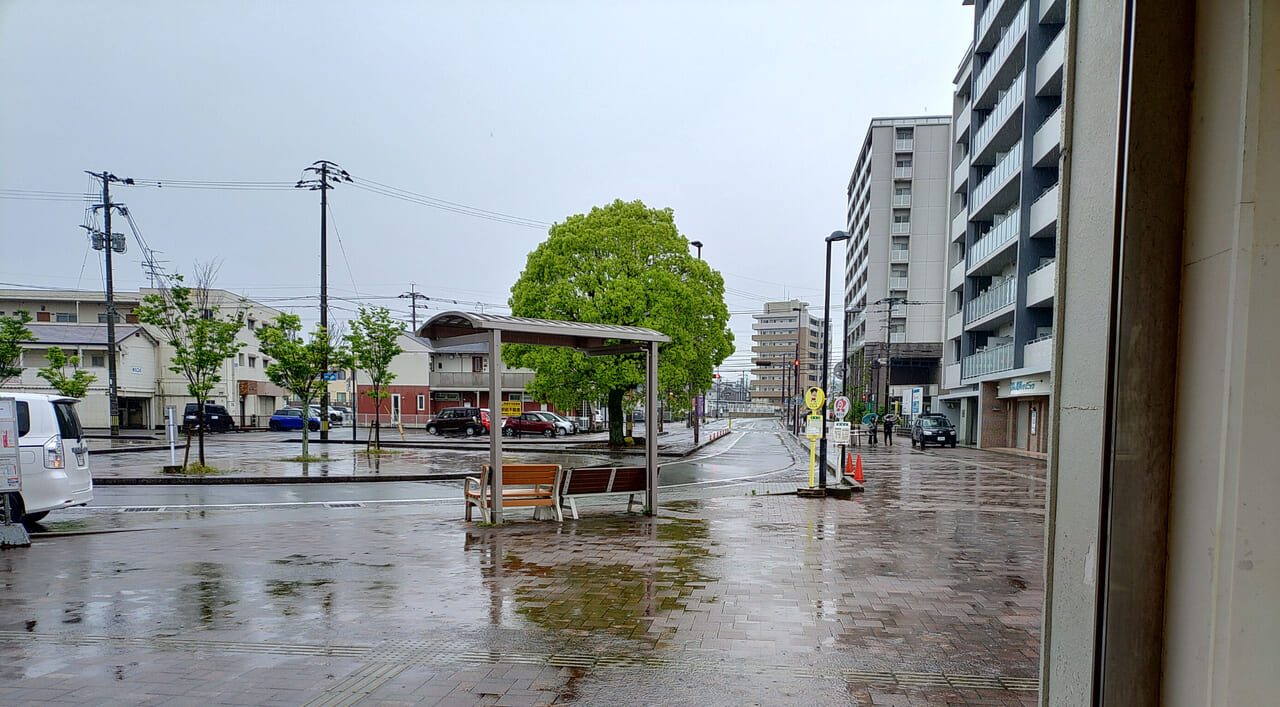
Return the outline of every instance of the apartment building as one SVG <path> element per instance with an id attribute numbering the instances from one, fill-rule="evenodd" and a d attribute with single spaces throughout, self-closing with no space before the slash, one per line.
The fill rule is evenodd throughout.
<path id="1" fill-rule="evenodd" d="M 37 340 L 23 345 L 21 377 L 7 385 L 12 389 L 43 393 L 54 392 L 47 382 L 37 376 L 38 369 L 48 365 L 47 351 L 52 345 L 80 358 L 81 367 L 97 377 L 77 409 L 86 427 L 106 429 L 110 427 L 107 315 L 105 294 L 93 291 L 0 289 L 0 316 L 11 316 L 19 310 L 27 311 L 34 320 L 28 325 Z M 114 292 L 116 313 L 117 397 L 121 428 L 152 429 L 163 426 L 165 406 L 181 407 L 194 400 L 186 391 L 186 378 L 169 370 L 173 350 L 155 328 L 139 323 L 133 312 L 147 294 L 160 291 L 147 289 L 135 292 Z M 250 424 L 267 417 L 285 398 L 286 392 L 266 379 L 265 370 L 268 361 L 258 350 L 254 328 L 279 316 L 279 311 L 223 290 L 210 291 L 212 303 L 226 311 L 245 306 L 246 324 L 236 339 L 246 345 L 237 355 L 224 361 L 221 377 L 208 399 L 226 406 L 239 423 Z"/>
<path id="2" fill-rule="evenodd" d="M 884 408 L 886 401 L 908 415 L 927 411 L 940 393 L 948 226 L 948 184 L 951 171 L 950 118 L 945 115 L 872 119 L 847 186 L 847 229 L 851 237 L 846 251 L 843 332 L 848 394 Z"/>
<path id="3" fill-rule="evenodd" d="M 974 38 L 954 79 L 951 218 L 948 260 L 942 409 L 956 422 L 961 440 L 987 448 L 1015 448 L 1037 453 L 1047 452 L 1050 373 L 1052 362 L 1058 207 L 1059 154 L 1062 130 L 1062 91 L 1065 0 L 980 0 L 975 5 Z"/>
<path id="4" fill-rule="evenodd" d="M 765 303 L 762 312 L 753 315 L 752 353 L 753 363 L 750 395 L 753 403 L 769 405 L 776 411 L 793 408 L 791 399 L 798 391 L 803 392 L 808 386 L 821 386 L 822 330 L 822 319 L 809 313 L 807 301 L 792 300 Z"/>

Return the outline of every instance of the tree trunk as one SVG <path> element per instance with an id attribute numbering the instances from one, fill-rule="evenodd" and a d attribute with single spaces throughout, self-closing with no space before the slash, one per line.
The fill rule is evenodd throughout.
<path id="1" fill-rule="evenodd" d="M 381 387 L 375 387 L 375 414 L 374 437 L 374 450 L 380 450 L 380 413 Z"/>
<path id="2" fill-rule="evenodd" d="M 206 466 L 205 449 L 205 407 L 202 401 L 198 401 L 198 414 L 197 418 L 198 426 L 198 452 L 199 462 L 202 467 Z"/>
<path id="3" fill-rule="evenodd" d="M 624 418 L 622 406 L 624 391 L 620 390 L 610 390 L 607 397 L 609 434 L 609 444 L 614 445 L 622 445 L 624 440 L 623 427 Z"/>
<path id="4" fill-rule="evenodd" d="M 304 412 L 303 414 L 304 422 L 302 426 L 302 456 L 304 459 L 308 456 L 309 440 L 309 420 L 310 422 L 309 411 L 310 406 L 309 401 L 303 407 Z"/>

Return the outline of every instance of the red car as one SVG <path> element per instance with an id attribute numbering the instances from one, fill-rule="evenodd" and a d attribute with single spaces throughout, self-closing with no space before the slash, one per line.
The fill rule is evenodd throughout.
<path id="1" fill-rule="evenodd" d="M 508 437 L 519 435 L 541 435 L 547 437 L 556 437 L 556 424 L 542 419 L 532 414 L 526 413 L 521 415 L 507 418 L 503 421 L 502 434 Z"/>

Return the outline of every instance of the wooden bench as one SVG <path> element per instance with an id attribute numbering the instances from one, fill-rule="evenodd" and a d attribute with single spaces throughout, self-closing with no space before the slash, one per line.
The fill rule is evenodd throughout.
<path id="1" fill-rule="evenodd" d="M 627 512 L 631 511 L 636 495 L 647 491 L 647 467 L 601 467 L 571 469 L 565 472 L 560 494 L 561 505 L 567 504 L 574 519 L 579 519 L 576 499 L 580 498 L 628 494 Z"/>
<path id="2" fill-rule="evenodd" d="M 504 509 L 511 507 L 551 507 L 557 520 L 564 520 L 560 508 L 559 490 L 562 479 L 562 466 L 554 464 L 503 464 L 502 471 L 501 503 Z M 477 507 L 484 522 L 492 522 L 493 481 L 490 467 L 484 464 L 480 477 L 467 477 L 464 482 L 465 521 L 470 521 L 472 507 Z"/>

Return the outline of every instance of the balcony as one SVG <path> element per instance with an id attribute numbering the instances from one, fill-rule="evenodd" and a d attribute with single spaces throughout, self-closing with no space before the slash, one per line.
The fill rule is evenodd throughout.
<path id="1" fill-rule="evenodd" d="M 984 51 L 996 40 L 986 36 L 988 31 L 995 23 L 996 18 L 1004 7 L 1011 0 L 991 0 L 978 20 L 976 32 L 977 43 L 975 47 L 977 51 Z"/>
<path id="2" fill-rule="evenodd" d="M 1023 350 L 1023 369 L 1028 372 L 1037 371 L 1049 371 L 1052 365 L 1053 357 L 1053 338 L 1051 334 L 1026 343 Z"/>
<path id="3" fill-rule="evenodd" d="M 890 290 L 908 290 L 908 277 L 890 277 L 888 281 Z"/>
<path id="4" fill-rule="evenodd" d="M 990 229 L 973 243 L 968 252 L 967 266 L 971 269 L 1012 241 L 1016 240 L 1019 232 L 1019 217 L 1016 212 Z"/>
<path id="5" fill-rule="evenodd" d="M 890 339 L 889 343 L 894 344 L 901 344 L 906 342 L 906 334 L 903 332 L 890 332 Z"/>
<path id="6" fill-rule="evenodd" d="M 986 62 L 978 74 L 975 82 L 974 107 L 984 108 L 989 103 L 989 90 L 995 85 L 1002 85 L 1004 82 L 996 79 L 1008 79 L 1024 68 L 1019 59 L 1021 55 L 1018 51 L 1025 37 L 1028 24 L 1028 5 L 1024 2 L 1021 7 L 988 57 Z"/>
<path id="7" fill-rule="evenodd" d="M 963 317 L 961 312 L 955 312 L 947 318 L 945 330 L 945 339 L 950 340 L 958 338 L 963 333 Z"/>
<path id="8" fill-rule="evenodd" d="M 1037 167 L 1057 166 L 1062 137 L 1062 110 L 1059 106 L 1040 126 L 1036 131 L 1033 138 L 1033 164 Z"/>
<path id="9" fill-rule="evenodd" d="M 968 143 L 968 135 L 971 125 L 971 118 L 972 112 L 970 104 L 966 101 L 959 114 L 954 120 L 954 137 L 957 143 L 964 144 Z"/>
<path id="10" fill-rule="evenodd" d="M 1065 6 L 1066 0 L 1041 0 L 1039 18 L 1040 24 L 1060 24 L 1065 22 Z"/>
<path id="11" fill-rule="evenodd" d="M 968 217 L 968 209 L 961 209 L 953 218 L 951 229 L 951 236 L 952 240 L 956 240 L 962 238 L 967 231 Z"/>
<path id="12" fill-rule="evenodd" d="M 891 248 L 889 261 L 892 263 L 905 263 L 909 262 L 909 248 Z"/>
<path id="13" fill-rule="evenodd" d="M 979 218 L 984 213 L 984 209 L 993 198 L 1013 182 L 1014 178 L 1021 174 L 1022 148 L 1022 143 L 1018 141 L 993 167 L 973 191 L 970 206 L 971 215 L 975 218 Z"/>
<path id="14" fill-rule="evenodd" d="M 910 222 L 895 222 L 891 224 L 891 234 L 896 235 L 906 235 L 910 234 Z"/>
<path id="15" fill-rule="evenodd" d="M 1003 142 L 1007 144 L 1012 136 L 1017 136 L 1021 131 L 1021 117 L 1025 94 L 1025 71 L 1015 77 L 1007 90 L 974 134 L 971 153 L 981 162 L 986 156 L 985 152 L 998 134 L 1004 138 Z"/>
<path id="16" fill-rule="evenodd" d="M 962 382 L 990 374 L 1013 369 L 1013 344 L 1009 343 L 987 348 L 985 351 L 980 351 L 963 358 L 961 362 L 961 378 Z"/>
<path id="17" fill-rule="evenodd" d="M 948 390 L 957 388 L 961 386 L 961 364 L 956 363 L 944 366 L 943 381 L 943 388 Z"/>
<path id="18" fill-rule="evenodd" d="M 894 207 L 910 207 L 911 205 L 912 198 L 910 194 L 904 195 L 894 195 L 892 203 Z"/>
<path id="19" fill-rule="evenodd" d="M 430 386 L 432 390 L 489 390 L 489 372 L 462 372 L 430 371 Z M 502 377 L 502 389 L 507 390 L 524 390 L 526 385 L 532 382 L 534 376 L 533 372 L 505 372 Z"/>
<path id="20" fill-rule="evenodd" d="M 965 324 L 969 325 L 1014 304 L 1017 292 L 1016 279 L 1010 278 L 988 288 L 965 305 Z"/>
<path id="21" fill-rule="evenodd" d="M 1026 280 L 1026 306 L 1039 306 L 1053 301 L 1056 291 L 1056 261 L 1051 259 L 1031 271 Z"/>
<path id="22" fill-rule="evenodd" d="M 1030 212 L 1030 237 L 1055 237 L 1057 230 L 1056 228 L 1059 208 L 1059 185 L 1055 184 L 1040 195 L 1032 205 Z"/>
<path id="23" fill-rule="evenodd" d="M 894 144 L 894 148 L 895 152 L 912 152 L 914 143 L 913 139 L 895 139 Z"/>
<path id="24" fill-rule="evenodd" d="M 1056 37 L 1049 45 L 1037 63 L 1036 70 L 1036 96 L 1057 96 L 1062 94 L 1062 86 L 1065 32 L 1059 31 Z"/>
<path id="25" fill-rule="evenodd" d="M 961 258 L 950 268 L 948 280 L 948 290 L 955 290 L 959 288 L 963 285 L 965 278 L 967 265 L 965 259 Z"/>
<path id="26" fill-rule="evenodd" d="M 959 162 L 953 172 L 952 183 L 952 191 L 955 193 L 967 193 L 967 189 L 970 166 L 970 159 L 969 155 L 965 155 Z"/>

